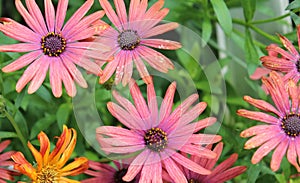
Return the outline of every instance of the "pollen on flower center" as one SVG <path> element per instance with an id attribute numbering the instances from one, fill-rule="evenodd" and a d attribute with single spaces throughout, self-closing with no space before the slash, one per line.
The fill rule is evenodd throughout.
<path id="1" fill-rule="evenodd" d="M 189 179 L 188 182 L 189 183 L 199 183 L 197 180 L 193 179 Z"/>
<path id="2" fill-rule="evenodd" d="M 151 128 L 151 129 L 147 131 L 147 132 L 144 136 L 145 143 L 149 149 L 151 149 L 153 151 L 159 152 L 166 148 L 168 142 L 167 139 L 167 133 L 162 130 L 159 128 Z"/>
<path id="3" fill-rule="evenodd" d="M 282 121 L 281 126 L 284 131 L 288 136 L 295 137 L 299 135 L 300 133 L 300 114 L 290 114 L 286 116 L 282 119 Z"/>
<path id="4" fill-rule="evenodd" d="M 127 169 L 123 168 L 124 169 L 121 169 L 115 172 L 114 177 L 114 183 L 134 183 L 135 181 L 135 179 L 131 180 L 133 181 L 127 182 L 123 181 L 122 179 L 125 175 L 127 173 Z"/>
<path id="5" fill-rule="evenodd" d="M 124 30 L 124 31 L 120 33 L 118 37 L 118 41 L 119 45 L 122 50 L 134 50 L 140 43 L 140 38 L 136 31 L 132 30 Z"/>
<path id="6" fill-rule="evenodd" d="M 51 57 L 53 56 L 57 57 L 58 56 L 65 50 L 66 46 L 66 40 L 60 35 L 62 34 L 53 33 L 55 32 L 51 32 L 46 35 L 47 36 L 42 37 L 41 43 L 41 47 L 45 55 L 47 55 Z"/>
<path id="7" fill-rule="evenodd" d="M 40 172 L 37 172 L 37 176 L 36 183 L 54 183 L 58 181 L 56 179 L 55 181 L 56 177 L 57 179 L 58 173 L 57 169 L 51 166 L 47 166 L 43 168 L 42 168 Z"/>

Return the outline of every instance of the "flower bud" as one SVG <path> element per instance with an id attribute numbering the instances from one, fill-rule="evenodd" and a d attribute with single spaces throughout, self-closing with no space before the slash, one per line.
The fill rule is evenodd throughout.
<path id="1" fill-rule="evenodd" d="M 5 111 L 6 104 L 5 101 L 4 97 L 1 95 L 0 96 L 0 115 L 4 113 Z"/>

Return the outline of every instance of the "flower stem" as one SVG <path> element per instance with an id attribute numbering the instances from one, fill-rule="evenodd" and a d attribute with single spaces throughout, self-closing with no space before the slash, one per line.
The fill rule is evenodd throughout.
<path id="1" fill-rule="evenodd" d="M 5 110 L 4 113 L 6 117 L 10 122 L 12 126 L 13 126 L 17 134 L 17 135 L 21 142 L 24 148 L 26 156 L 29 157 L 31 157 L 31 154 L 27 146 L 26 140 L 21 131 L 19 127 L 13 117 Z"/>
<path id="2" fill-rule="evenodd" d="M 251 24 L 260 24 L 276 21 L 282 19 L 286 17 L 290 16 L 290 13 L 286 13 L 286 14 L 273 18 L 262 20 L 252 21 Z"/>

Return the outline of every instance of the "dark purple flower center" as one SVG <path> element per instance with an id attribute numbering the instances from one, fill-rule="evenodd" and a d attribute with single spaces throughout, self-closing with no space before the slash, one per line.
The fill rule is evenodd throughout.
<path id="1" fill-rule="evenodd" d="M 298 60 L 295 65 L 296 65 L 297 70 L 300 74 L 300 60 Z"/>
<path id="2" fill-rule="evenodd" d="M 193 179 L 189 179 L 188 182 L 189 183 L 201 183 L 197 180 Z"/>
<path id="3" fill-rule="evenodd" d="M 123 181 L 123 179 L 122 179 L 126 174 L 128 169 L 122 168 L 124 169 L 120 169 L 120 170 L 115 172 L 114 177 L 114 183 L 134 183 L 135 179 L 133 179 L 133 180 L 129 182 Z"/>
<path id="4" fill-rule="evenodd" d="M 153 151 L 158 152 L 159 152 L 166 148 L 167 144 L 167 133 L 162 130 L 163 129 L 157 128 L 150 128 L 152 129 L 148 130 L 144 136 L 145 143 L 147 147 Z"/>
<path id="5" fill-rule="evenodd" d="M 118 37 L 118 41 L 119 45 L 122 50 L 134 50 L 140 43 L 140 38 L 136 31 L 132 30 L 125 30 L 121 32 Z"/>
<path id="6" fill-rule="evenodd" d="M 55 32 L 51 32 L 46 35 L 47 36 L 42 37 L 41 43 L 41 47 L 43 50 L 44 54 L 49 56 L 51 57 L 55 56 L 56 57 L 58 56 L 65 50 L 66 46 L 66 40 L 60 35 L 62 34 L 53 33 Z"/>
<path id="7" fill-rule="evenodd" d="M 300 115 L 298 114 L 290 114 L 286 116 L 282 119 L 282 121 L 281 126 L 284 131 L 288 136 L 295 137 L 299 135 L 300 133 Z"/>

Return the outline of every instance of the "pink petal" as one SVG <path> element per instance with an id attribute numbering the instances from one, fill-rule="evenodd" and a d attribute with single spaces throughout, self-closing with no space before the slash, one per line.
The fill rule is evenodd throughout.
<path id="1" fill-rule="evenodd" d="M 93 36 L 97 33 L 97 29 L 98 25 L 94 25 L 96 26 L 89 27 L 85 29 L 80 32 L 77 33 L 68 39 L 67 38 L 67 42 L 74 42 L 80 40 L 84 40 L 89 38 Z"/>
<path id="2" fill-rule="evenodd" d="M 245 149 L 250 149 L 255 148 L 259 146 L 260 146 L 267 141 L 268 141 L 272 138 L 273 138 L 279 134 L 280 134 L 281 130 L 276 128 L 276 127 L 272 129 L 269 130 L 271 131 L 266 131 L 266 128 L 265 131 L 261 133 L 254 137 L 253 137 L 246 142 L 244 146 Z"/>
<path id="3" fill-rule="evenodd" d="M 296 61 L 297 59 L 297 57 L 294 57 L 297 55 L 292 55 L 278 46 L 273 44 L 272 44 L 268 46 L 267 46 L 266 50 L 269 52 L 272 52 L 272 54 L 276 53 L 276 57 L 275 55 L 276 58 L 279 53 L 283 58 L 284 58 L 288 60 Z"/>
<path id="4" fill-rule="evenodd" d="M 202 175 L 208 175 L 212 172 L 211 171 L 204 168 L 200 166 L 194 162 L 178 153 L 174 153 L 171 158 L 175 161 L 183 166 L 188 169 L 194 172 L 198 173 Z"/>
<path id="5" fill-rule="evenodd" d="M 147 69 L 139 55 L 137 53 L 133 52 L 132 55 L 133 53 L 133 60 L 139 73 L 141 77 L 147 85 L 148 84 L 152 81 L 151 80 L 149 77 L 150 77 L 150 76 L 147 70 Z"/>
<path id="6" fill-rule="evenodd" d="M 214 168 L 213 167 L 217 164 L 216 163 L 219 159 L 222 153 L 224 144 L 221 142 L 220 142 L 214 147 L 213 152 L 215 152 L 217 155 L 218 156 L 214 159 L 209 159 L 205 165 L 204 167 L 205 167 L 210 170 Z M 211 147 L 207 147 L 205 148 L 211 149 Z"/>
<path id="7" fill-rule="evenodd" d="M 160 53 L 150 48 L 144 46 L 140 46 L 138 50 L 137 48 L 137 51 L 142 57 L 146 62 L 148 62 L 150 66 L 161 72 L 168 72 L 168 69 L 174 69 L 174 66 L 172 62 L 167 57 Z"/>
<path id="8" fill-rule="evenodd" d="M 64 35 L 66 33 L 73 29 L 73 27 L 75 27 L 79 22 L 82 18 L 88 11 L 91 7 L 94 1 L 95 0 L 86 0 L 86 1 L 72 16 L 67 22 L 63 28 L 63 30 L 62 31 Z"/>
<path id="9" fill-rule="evenodd" d="M 144 148 L 145 144 L 144 139 L 130 138 L 120 137 L 116 137 L 118 138 L 101 138 L 101 141 L 112 146 L 117 147 L 128 146 L 143 145 Z"/>
<path id="10" fill-rule="evenodd" d="M 62 64 L 63 62 L 65 69 L 66 67 L 68 71 L 71 76 L 81 87 L 86 88 L 88 87 L 88 85 L 86 81 L 83 77 L 81 73 L 71 61 L 69 61 L 62 53 L 61 58 L 63 60 Z"/>
<path id="11" fill-rule="evenodd" d="M 142 31 L 141 31 L 142 33 L 140 34 L 143 34 L 148 31 L 156 25 L 169 13 L 169 9 L 165 8 L 161 10 L 152 17 L 147 17 L 147 15 L 145 15 L 145 19 L 148 19 L 148 21 L 142 22 L 145 24 L 141 25 L 142 27 Z"/>
<path id="12" fill-rule="evenodd" d="M 16 43 L 18 44 L 2 45 L 0 47 L 0 52 L 28 52 L 38 50 L 40 49 L 40 45 L 28 43 Z"/>
<path id="13" fill-rule="evenodd" d="M 136 18 L 137 20 L 142 19 L 142 18 L 146 12 L 148 5 L 148 0 L 141 0 L 141 1 L 137 9 L 138 9 L 138 14 Z"/>
<path id="14" fill-rule="evenodd" d="M 28 82 L 32 80 L 32 79 L 35 75 L 36 73 L 42 65 L 42 62 L 41 57 L 39 58 L 30 65 L 25 71 L 21 77 L 18 81 L 16 85 L 16 90 L 17 92 L 21 92 L 21 90 L 25 87 Z"/>
<path id="15" fill-rule="evenodd" d="M 76 25 L 70 31 L 66 33 L 64 33 L 64 37 L 68 40 L 70 38 L 71 38 L 79 33 L 80 33 L 87 28 L 91 26 L 91 24 L 98 20 L 98 19 L 103 17 L 105 13 L 103 12 L 105 11 L 98 11 L 85 17 Z M 97 32 L 96 30 L 95 32 Z"/>
<path id="16" fill-rule="evenodd" d="M 264 76 L 270 73 L 272 71 L 266 68 L 264 68 L 258 67 L 250 77 L 250 79 L 254 80 L 258 80 L 262 78 Z"/>
<path id="17" fill-rule="evenodd" d="M 102 71 L 100 67 L 95 63 L 93 62 L 89 59 L 85 57 L 83 57 L 79 52 L 79 55 L 75 53 L 77 52 L 70 53 L 72 52 L 66 52 L 66 51 L 63 53 L 66 58 L 71 61 L 75 64 L 94 74 L 98 76 L 102 73 Z M 70 50 L 72 49 L 67 49 Z"/>
<path id="18" fill-rule="evenodd" d="M 200 114 L 205 110 L 207 106 L 206 102 L 201 102 L 199 103 L 193 107 L 182 116 L 177 123 L 181 125 L 185 125 L 191 122 L 198 117 L 199 117 Z"/>
<path id="19" fill-rule="evenodd" d="M 110 102 L 107 105 L 107 107 L 111 114 L 116 118 L 123 124 L 127 127 L 131 129 L 144 129 L 141 119 L 135 118 L 137 117 L 132 116 L 126 111 L 118 105 L 114 103 Z"/>
<path id="20" fill-rule="evenodd" d="M 224 171 L 229 168 L 236 162 L 238 158 L 238 154 L 236 153 L 233 154 L 228 158 L 221 163 L 216 167 L 214 169 L 211 175 L 209 176 L 213 176 L 211 177 L 218 175 L 219 173 Z"/>
<path id="21" fill-rule="evenodd" d="M 62 94 L 62 82 L 61 75 L 59 71 L 60 71 L 60 67 L 59 62 L 60 62 L 58 58 L 54 58 L 52 62 L 50 64 L 50 70 L 49 74 L 50 78 L 50 82 L 52 89 L 52 93 L 53 93 L 55 97 L 59 98 Z"/>
<path id="22" fill-rule="evenodd" d="M 0 22 L 3 22 L 3 24 L 0 24 L 0 30 L 6 35 L 10 37 L 19 41 L 33 43 L 39 43 L 41 40 L 41 36 L 34 32 L 30 29 L 26 27 L 11 19 L 7 18 L 0 18 Z"/>
<path id="23" fill-rule="evenodd" d="M 277 171 L 279 169 L 282 159 L 286 152 L 288 147 L 289 142 L 289 138 L 288 137 L 284 139 L 280 142 L 280 143 L 276 148 L 272 156 L 271 163 L 271 167 L 272 171 Z"/>
<path id="24" fill-rule="evenodd" d="M 245 166 L 238 166 L 231 168 L 221 173 L 219 173 L 215 176 L 214 176 L 210 179 L 209 180 L 207 176 L 206 180 L 205 178 L 204 181 L 207 180 L 208 180 L 212 182 L 226 182 L 224 181 L 230 180 L 246 171 L 247 169 L 247 167 Z M 210 174 L 209 177 L 211 176 Z"/>
<path id="25" fill-rule="evenodd" d="M 61 59 L 59 61 L 60 68 L 60 72 L 62 80 L 66 89 L 67 93 L 70 97 L 74 97 L 75 96 L 77 91 L 74 82 L 66 68 L 64 66 Z"/>
<path id="26" fill-rule="evenodd" d="M 145 45 L 156 48 L 168 50 L 174 50 L 178 49 L 182 47 L 180 43 L 174 41 L 159 39 L 144 39 L 146 40 L 142 40 L 141 43 L 143 45 Z"/>
<path id="27" fill-rule="evenodd" d="M 141 119 L 137 121 L 143 120 L 140 117 L 140 116 L 137 110 L 133 104 L 127 99 L 119 95 L 119 93 L 114 90 L 113 92 L 112 90 L 112 94 L 113 96 L 116 100 L 123 108 L 129 112 L 132 117 L 136 119 Z M 138 124 L 141 126 L 145 126 L 146 125 L 141 125 L 141 123 Z M 143 129 L 144 131 L 144 128 L 140 128 Z M 147 127 L 146 131 L 148 129 Z"/>
<path id="28" fill-rule="evenodd" d="M 28 9 L 30 14 L 35 21 L 36 23 L 37 21 L 39 25 L 43 31 L 43 32 L 45 36 L 48 32 L 43 16 L 38 6 L 35 1 L 36 0 L 26 0 L 26 5 Z"/>
<path id="29" fill-rule="evenodd" d="M 106 65 L 104 71 L 103 69 L 103 74 L 100 78 L 99 83 L 102 84 L 106 82 L 113 74 L 115 71 L 118 65 L 118 60 L 116 60 L 116 58 L 118 58 L 119 53 L 114 60 L 110 62 Z"/>
<path id="30" fill-rule="evenodd" d="M 241 109 L 237 111 L 237 114 L 240 116 L 245 117 L 250 119 L 259 121 L 271 124 L 276 124 L 280 122 L 280 120 L 272 116 L 265 113 L 260 112 L 250 111 L 243 109 Z"/>
<path id="31" fill-rule="evenodd" d="M 145 14 L 144 17 L 144 19 L 153 19 L 153 16 L 158 15 L 156 14 L 160 11 L 164 4 L 164 0 L 159 0 L 151 6 Z"/>
<path id="32" fill-rule="evenodd" d="M 249 96 L 244 96 L 244 100 L 257 108 L 263 110 L 267 112 L 271 112 L 277 115 L 277 116 L 281 116 L 281 113 L 275 108 L 270 104 L 267 102 L 263 100 L 260 100 L 254 99 Z"/>
<path id="33" fill-rule="evenodd" d="M 291 139 L 289 145 L 287 152 L 287 158 L 290 163 L 296 168 L 299 173 L 300 169 L 300 168 L 297 161 L 297 156 L 296 147 L 295 140 L 293 139 Z"/>
<path id="34" fill-rule="evenodd" d="M 218 135 L 208 134 L 193 134 L 191 138 L 189 138 L 189 143 L 198 144 L 213 144 L 218 142 L 222 140 L 222 137 Z"/>
<path id="35" fill-rule="evenodd" d="M 137 20 L 139 12 L 137 11 L 139 11 L 138 7 L 140 2 L 140 0 L 132 0 L 130 1 L 129 14 L 129 22 L 132 23 L 130 22 L 135 22 Z"/>
<path id="36" fill-rule="evenodd" d="M 114 2 L 116 9 L 121 25 L 123 25 L 127 23 L 127 14 L 125 4 L 123 0 L 114 0 Z"/>
<path id="37" fill-rule="evenodd" d="M 139 173 L 142 168 L 144 163 L 147 159 L 150 153 L 149 150 L 144 150 L 146 151 L 141 152 L 133 161 L 128 168 L 126 175 L 122 178 L 125 181 L 129 182 L 135 178 L 138 173 Z"/>
<path id="38" fill-rule="evenodd" d="M 174 96 L 176 91 L 176 82 L 174 82 L 170 84 L 167 90 L 164 98 L 161 104 L 160 109 L 159 116 L 159 120 L 160 122 L 164 121 L 167 117 L 169 117 L 172 110 Z"/>
<path id="39" fill-rule="evenodd" d="M 52 3 L 52 0 L 44 0 L 45 10 L 45 16 L 47 25 L 49 32 L 54 32 L 55 28 L 54 26 L 55 22 L 55 12 L 54 7 Z M 57 31 L 61 31 L 59 30 L 61 29 L 57 30 Z"/>
<path id="40" fill-rule="evenodd" d="M 137 134 L 137 133 L 120 127 L 110 126 L 102 126 L 96 129 L 96 134 L 99 135 L 103 135 L 113 137 L 119 137 L 121 136 L 125 138 L 139 138 L 139 134 Z"/>
<path id="41" fill-rule="evenodd" d="M 42 84 L 46 77 L 50 62 L 50 58 L 49 60 L 48 56 L 43 56 L 40 58 L 42 62 L 41 65 L 41 66 L 35 75 L 30 84 L 28 89 L 28 93 L 31 94 L 35 92 Z"/>
<path id="42" fill-rule="evenodd" d="M 176 183 L 188 183 L 186 179 L 184 174 L 183 173 L 178 167 L 176 163 L 170 158 L 166 158 L 168 159 L 164 159 L 163 162 L 165 166 L 164 166 L 166 169 L 169 175 L 174 181 Z"/>
<path id="43" fill-rule="evenodd" d="M 299 94 L 297 86 L 295 82 L 291 80 L 289 81 L 288 82 L 288 92 L 291 99 L 291 111 L 294 113 L 296 113 L 298 109 L 299 105 Z"/>
<path id="44" fill-rule="evenodd" d="M 168 23 L 156 26 L 147 31 L 140 35 L 141 37 L 146 38 L 154 36 L 164 34 L 162 33 L 168 32 L 175 29 L 179 26 L 179 24 L 174 22 L 169 22 L 171 23 Z"/>
<path id="45" fill-rule="evenodd" d="M 80 41 L 82 42 L 76 42 L 68 43 L 67 48 L 74 48 L 86 50 L 94 50 L 99 52 L 108 51 L 109 51 L 110 48 L 107 46 L 99 42 L 86 42 Z"/>
<path id="46" fill-rule="evenodd" d="M 295 63 L 292 62 L 282 58 L 280 58 L 269 56 L 264 56 L 259 59 L 262 61 L 263 66 L 271 70 L 274 70 L 286 73 L 287 72 L 291 71 L 291 70 L 296 68 Z"/>
<path id="47" fill-rule="evenodd" d="M 1 142 L 0 145 L 0 152 L 1 152 L 8 147 L 8 145 L 12 142 L 9 140 L 5 140 Z"/>
<path id="48" fill-rule="evenodd" d="M 158 125 L 158 107 L 157 103 L 156 94 L 153 83 L 152 81 L 151 83 L 147 85 L 147 95 L 148 105 L 151 116 L 151 121 L 153 122 L 154 126 Z"/>
<path id="49" fill-rule="evenodd" d="M 120 57 L 118 59 L 118 63 L 119 61 L 118 65 L 116 69 L 115 76 L 115 84 L 119 84 L 123 78 L 124 72 L 124 66 L 126 59 L 125 61 L 126 57 L 126 53 L 125 52 L 121 52 L 119 55 Z"/>
<path id="50" fill-rule="evenodd" d="M 277 137 L 271 139 L 260 147 L 261 148 L 258 148 L 252 157 L 251 162 L 254 164 L 256 164 L 265 156 L 279 144 L 282 139 L 282 135 L 280 135 L 276 136 Z"/>
<path id="51" fill-rule="evenodd" d="M 142 169 L 141 173 L 141 177 L 139 181 L 140 182 L 150 182 L 148 183 L 155 182 L 159 183 L 158 182 L 162 183 L 162 168 L 159 154 L 155 152 L 151 151 L 148 157 L 148 158 L 145 163 Z M 152 176 L 149 176 L 150 175 Z"/>
<path id="52" fill-rule="evenodd" d="M 132 76 L 133 70 L 133 65 L 132 56 L 131 54 L 126 52 L 126 60 L 125 58 L 126 62 L 125 63 L 124 74 L 122 82 L 123 87 L 124 86 L 128 84 Z"/>
<path id="53" fill-rule="evenodd" d="M 104 9 L 107 16 L 112 23 L 119 29 L 121 29 L 121 23 L 119 18 L 116 14 L 112 7 L 108 1 L 109 0 L 99 0 L 100 3 L 102 8 Z"/>
<path id="54" fill-rule="evenodd" d="M 202 157 L 200 158 L 215 159 L 217 156 L 218 155 L 214 152 L 206 148 L 201 146 L 191 145 L 185 145 L 183 146 L 181 147 L 183 148 L 180 148 L 181 151 L 192 155 Z"/>
<path id="55" fill-rule="evenodd" d="M 218 120 L 214 117 L 210 117 L 200 120 L 193 125 L 195 125 L 193 133 L 195 133 L 202 129 L 212 125 Z"/>
<path id="56" fill-rule="evenodd" d="M 107 152 L 124 154 L 133 153 L 143 150 L 145 148 L 145 144 L 141 144 L 137 145 L 128 146 L 112 147 L 104 147 L 100 149 L 104 151 Z M 100 139 L 103 140 L 103 139 L 104 138 Z M 99 142 L 99 139 L 98 140 Z"/>
<path id="57" fill-rule="evenodd" d="M 22 16 L 29 27 L 37 33 L 41 34 L 39 35 L 44 35 L 44 33 L 42 29 L 39 25 L 36 24 L 36 22 L 28 12 L 25 8 L 20 0 L 16 0 L 15 3 L 16 7 L 18 11 Z"/>
<path id="58" fill-rule="evenodd" d="M 279 36 L 280 40 L 283 44 L 293 55 L 297 56 L 299 55 L 297 51 L 291 42 L 285 37 L 279 34 Z"/>
<path id="59" fill-rule="evenodd" d="M 151 124 L 151 115 L 147 105 L 140 90 L 135 81 L 132 80 L 130 84 L 129 83 L 130 93 L 133 99 L 135 107 L 138 111 L 142 120 L 143 118 L 143 122 L 144 120 L 146 126 L 149 127 L 149 126 L 154 127 Z"/>
<path id="60" fill-rule="evenodd" d="M 60 0 L 58 3 L 56 15 L 55 28 L 57 30 L 61 30 L 64 22 L 67 10 L 68 4 L 68 0 Z"/>
<path id="61" fill-rule="evenodd" d="M 20 57 L 16 60 L 3 68 L 2 69 L 3 72 L 12 72 L 20 69 L 26 66 L 31 63 L 36 59 L 42 54 L 41 51 L 32 51 L 34 52 L 30 52 Z"/>
<path id="62" fill-rule="evenodd" d="M 273 129 L 277 129 L 272 125 L 256 125 L 258 126 L 254 126 L 247 129 L 241 132 L 240 136 L 244 138 L 253 136 L 259 134 L 263 133 L 267 131 L 271 131 Z"/>

